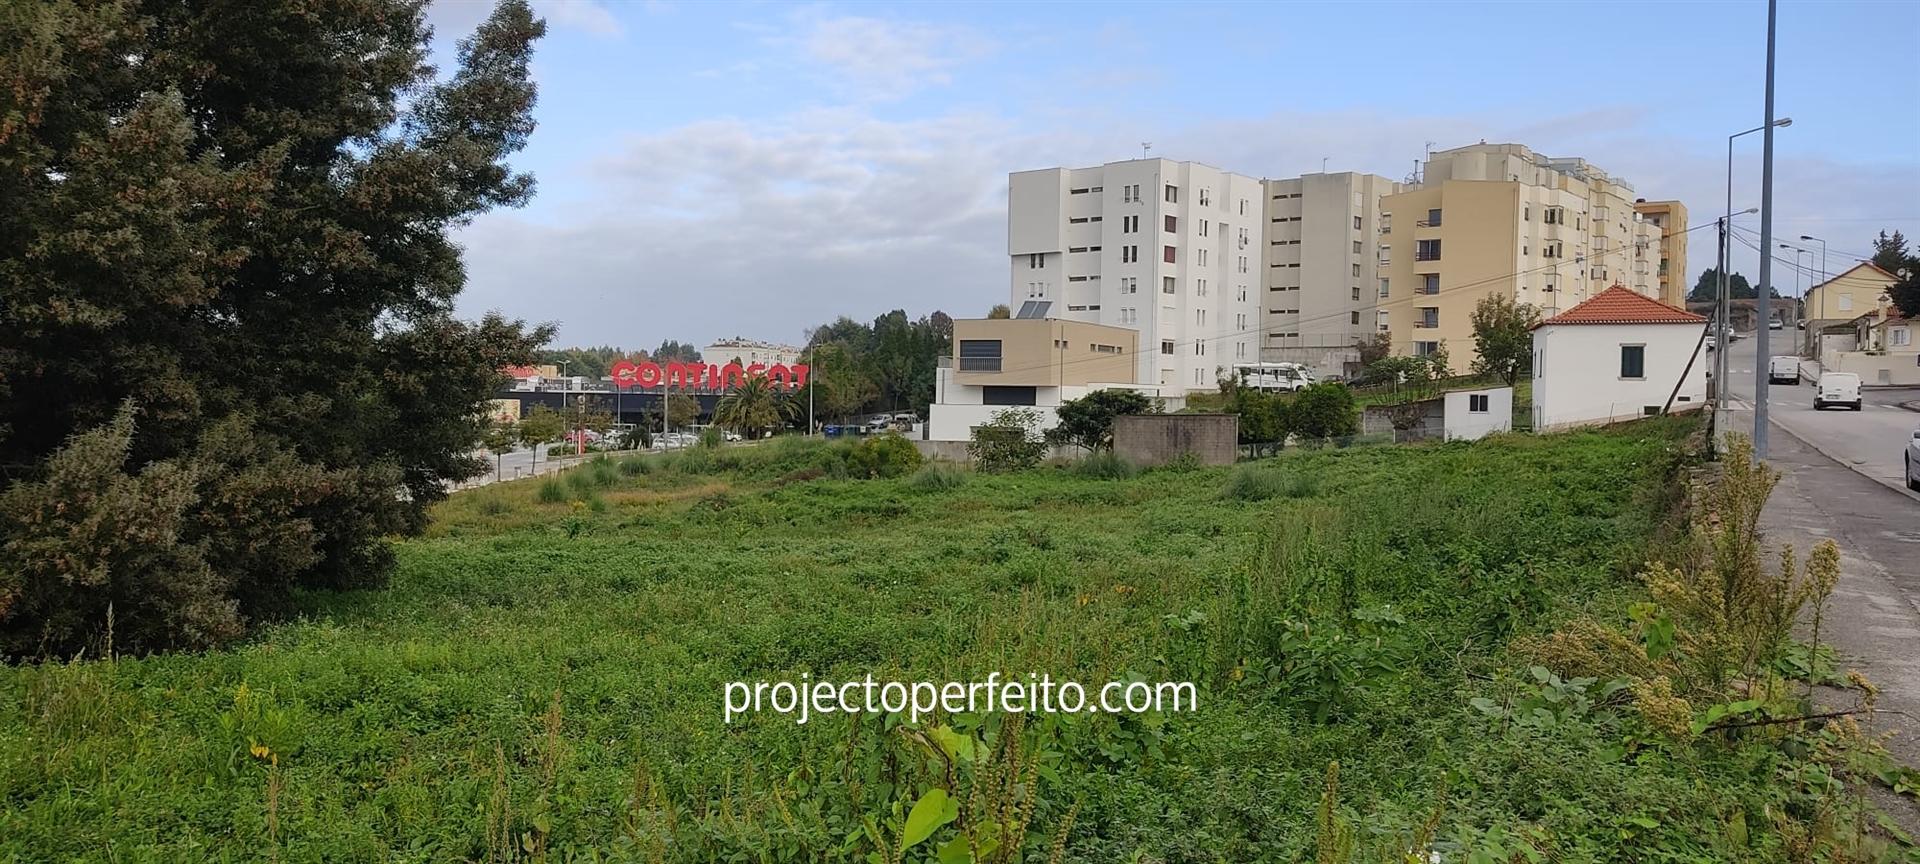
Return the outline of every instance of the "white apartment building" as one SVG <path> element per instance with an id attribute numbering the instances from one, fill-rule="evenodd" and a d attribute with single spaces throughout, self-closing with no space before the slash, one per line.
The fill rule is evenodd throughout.
<path id="1" fill-rule="evenodd" d="M 1266 197 L 1260 180 L 1192 162 L 1142 158 L 1079 169 L 1054 168 L 1012 173 L 1009 178 L 1008 232 L 1011 307 L 1018 318 L 1055 318 L 1124 327 L 1137 330 L 1136 381 L 1182 391 L 1208 390 L 1236 364 L 1258 362 Z"/>
<path id="2" fill-rule="evenodd" d="M 1360 358 L 1356 343 L 1377 333 L 1376 311 L 1384 250 L 1380 238 L 1382 197 L 1401 191 L 1401 184 L 1380 175 L 1342 172 L 1307 174 L 1297 178 L 1264 180 L 1266 231 L 1262 271 L 1260 359 L 1267 362 L 1293 362 L 1310 366 L 1321 376 L 1352 374 Z"/>
<path id="3" fill-rule="evenodd" d="M 803 349 L 797 346 L 736 337 L 717 340 L 701 350 L 701 357 L 704 362 L 723 365 L 737 360 L 744 366 L 759 364 L 769 367 L 776 365 L 792 365 L 798 362 Z"/>

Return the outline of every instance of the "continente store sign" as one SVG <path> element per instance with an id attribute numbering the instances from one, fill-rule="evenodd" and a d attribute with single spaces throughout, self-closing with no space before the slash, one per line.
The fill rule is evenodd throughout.
<path id="1" fill-rule="evenodd" d="M 776 385 L 792 389 L 803 387 L 807 381 L 809 366 L 802 364 L 720 364 L 673 362 L 663 364 L 650 361 L 637 363 L 621 360 L 612 365 L 611 376 L 616 386 L 650 388 L 665 386 L 673 389 L 722 391 L 734 388 L 750 378 L 764 378 Z"/>

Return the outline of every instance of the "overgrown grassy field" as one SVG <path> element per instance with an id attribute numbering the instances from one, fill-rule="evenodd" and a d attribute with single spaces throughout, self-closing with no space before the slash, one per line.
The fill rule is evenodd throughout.
<path id="1" fill-rule="evenodd" d="M 1771 828 L 1811 796 L 1771 745 L 1623 743 L 1633 724 L 1596 683 L 1534 676 L 1507 646 L 1578 614 L 1616 621 L 1644 591 L 1632 574 L 1657 550 L 1691 421 L 1665 419 L 1596 432 L 1453 445 L 1298 452 L 1229 469 L 1082 472 L 1052 467 L 1006 477 L 933 469 L 895 479 L 851 479 L 831 448 L 800 441 L 578 468 L 564 480 L 519 482 L 460 494 L 440 508 L 428 537 L 399 543 L 399 572 L 386 590 L 308 597 L 305 614 L 228 651 L 0 668 L 0 861 L 407 860 L 894 861 L 909 810 L 938 785 L 954 791 L 959 817 L 904 853 L 907 861 L 1019 860 L 1214 862 L 1380 860 L 1431 846 L 1446 860 L 1789 860 L 1788 842 Z M 913 729 L 900 717 L 793 719 L 768 712 L 723 724 L 723 684 L 768 679 L 979 680 L 991 672 L 1078 680 L 1194 681 L 1199 711 L 1140 716 L 938 716 Z M 953 843 L 960 826 L 999 823 L 998 851 Z"/>

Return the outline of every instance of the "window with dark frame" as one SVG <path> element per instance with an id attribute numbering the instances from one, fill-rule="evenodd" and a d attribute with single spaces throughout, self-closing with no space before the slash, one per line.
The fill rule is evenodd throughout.
<path id="1" fill-rule="evenodd" d="M 959 343 L 959 371 L 997 372 L 1002 370 L 1002 340 L 974 340 L 962 339 Z"/>
<path id="2" fill-rule="evenodd" d="M 1644 357 L 1645 347 L 1641 345 L 1621 345 L 1620 377 L 1624 379 L 1645 379 Z"/>

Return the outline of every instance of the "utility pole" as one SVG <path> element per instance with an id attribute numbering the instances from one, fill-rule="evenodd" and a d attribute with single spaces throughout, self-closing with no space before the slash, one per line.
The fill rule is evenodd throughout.
<path id="1" fill-rule="evenodd" d="M 1765 124 L 1763 134 L 1763 149 L 1759 283 L 1756 294 L 1756 310 L 1760 326 L 1757 335 L 1755 372 L 1756 394 L 1754 417 L 1754 459 L 1763 461 L 1768 455 L 1768 402 L 1770 354 L 1769 347 L 1769 300 L 1771 291 L 1773 207 L 1774 115 L 1777 9 L 1777 0 L 1768 0 L 1765 88 Z"/>
<path id="2" fill-rule="evenodd" d="M 1724 216 L 1718 220 L 1718 236 L 1717 267 L 1719 276 L 1714 318 L 1716 330 L 1716 357 L 1714 363 L 1716 413 L 1714 427 L 1716 435 L 1716 447 L 1718 433 L 1725 429 L 1726 408 L 1730 395 L 1727 360 L 1731 342 L 1728 331 L 1729 308 L 1728 285 L 1727 281 L 1729 229 L 1728 217 Z"/>

